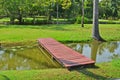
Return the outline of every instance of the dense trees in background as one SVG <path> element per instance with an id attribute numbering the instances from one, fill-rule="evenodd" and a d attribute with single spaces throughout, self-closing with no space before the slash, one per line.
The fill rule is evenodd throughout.
<path id="1" fill-rule="evenodd" d="M 120 10 L 120 0 L 102 0 L 100 3 L 100 18 L 107 19 L 116 19 L 120 18 L 120 14 L 119 16 Z"/>
<path id="2" fill-rule="evenodd" d="M 17 19 L 18 19 L 20 24 L 22 23 L 23 17 L 24 17 L 28 16 L 30 9 L 30 5 L 32 4 L 32 0 L 1 0 L 2 9 L 3 9 L 5 15 L 7 15 L 10 19 L 11 23 L 14 23 L 14 20 Z M 29 1 L 30 1 L 30 2 L 29 3 Z"/>
<path id="3" fill-rule="evenodd" d="M 67 19 L 71 21 L 73 21 L 78 23 L 80 22 L 81 24 L 82 8 L 82 1 L 84 1 L 84 21 L 86 21 L 92 19 L 93 15 L 92 16 L 93 8 L 93 0 L 0 0 L 0 18 L 5 17 L 3 16 L 8 16 L 10 19 L 11 23 L 14 23 L 15 19 L 17 19 L 20 25 L 23 21 L 24 23 L 24 18 L 33 18 L 33 23 L 35 22 L 35 18 L 37 17 L 41 17 L 41 16 L 45 18 L 45 19 L 49 21 L 50 20 L 58 18 Z M 120 0 L 102 0 L 100 1 L 99 2 L 99 18 L 104 19 L 119 19 L 120 17 Z"/>

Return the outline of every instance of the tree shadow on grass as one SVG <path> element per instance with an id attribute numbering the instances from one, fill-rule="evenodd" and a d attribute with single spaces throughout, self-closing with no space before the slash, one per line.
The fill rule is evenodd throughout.
<path id="1" fill-rule="evenodd" d="M 68 29 L 64 27 L 66 26 L 64 25 L 52 25 L 54 26 L 50 25 L 45 25 L 41 26 L 31 27 L 33 29 L 38 29 L 49 30 L 62 31 L 74 31 L 69 28 Z"/>
<path id="2" fill-rule="evenodd" d="M 69 28 L 70 29 L 67 29 L 65 27 L 65 25 L 52 25 L 54 26 L 50 25 L 42 25 L 44 26 L 40 25 L 42 26 L 36 25 L 14 25 L 16 26 L 9 25 L 11 26 L 7 25 L 2 25 L 1 27 L 0 25 L 0 29 L 5 28 L 18 28 L 22 29 L 26 28 L 37 29 L 49 30 L 62 31 L 74 31 Z"/>
<path id="3" fill-rule="evenodd" d="M 98 74 L 96 74 L 92 72 L 87 70 L 88 68 L 92 68 L 96 69 L 100 67 L 95 66 L 89 67 L 91 66 L 86 67 L 82 66 L 80 67 L 76 67 L 71 69 L 71 71 L 76 71 L 90 77 L 96 80 L 110 80 L 108 78 Z"/>
<path id="4" fill-rule="evenodd" d="M 7 76 L 0 74 L 0 80 L 10 80 Z"/>

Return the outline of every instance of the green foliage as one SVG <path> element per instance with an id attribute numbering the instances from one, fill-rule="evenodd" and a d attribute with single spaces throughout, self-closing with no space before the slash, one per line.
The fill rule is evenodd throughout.
<path id="1" fill-rule="evenodd" d="M 120 11 L 119 9 L 120 5 L 119 6 L 120 2 L 119 0 L 102 0 L 100 3 L 100 17 L 106 19 L 108 19 L 112 17 L 112 19 L 117 19 L 118 18 L 118 14 Z"/>
<path id="2" fill-rule="evenodd" d="M 93 22 L 92 21 L 86 17 L 84 17 L 84 22 L 85 24 L 89 24 Z M 76 22 L 74 23 L 80 24 L 82 19 L 81 16 L 79 16 L 76 18 Z"/>
<path id="3" fill-rule="evenodd" d="M 45 20 L 47 20 L 53 22 L 50 20 L 54 20 L 52 19 L 57 18 L 57 13 L 59 18 L 69 19 L 71 23 L 80 23 L 81 21 L 79 17 L 78 18 L 79 14 L 81 17 L 82 13 L 82 4 L 81 0 L 0 0 L 0 18 L 6 17 L 6 16 L 10 18 L 11 23 L 15 23 L 13 22 L 17 19 L 18 20 L 20 24 L 24 24 L 24 20 L 22 19 L 31 17 L 35 19 L 36 19 L 36 16 L 44 16 L 48 17 L 45 19 L 44 18 L 42 22 L 43 24 Z M 120 17 L 120 1 L 118 0 L 101 0 L 99 3 L 99 18 L 102 19 L 119 19 Z M 84 1 L 84 5 L 85 19 L 85 24 L 86 22 L 90 23 L 92 21 L 90 21 L 93 17 L 93 0 L 86 0 Z M 57 4 L 59 9 L 57 12 Z M 86 18 L 90 19 L 89 22 Z M 41 20 L 40 22 L 37 23 L 41 23 Z"/>
<path id="4" fill-rule="evenodd" d="M 15 19 L 18 19 L 20 23 L 22 22 L 22 18 L 23 18 L 23 16 L 26 16 L 28 12 L 29 9 L 29 3 L 31 3 L 31 0 L 3 0 L 3 4 L 2 4 L 3 6 L 2 7 L 5 10 L 5 12 L 9 17 L 12 23 L 14 23 L 14 21 Z M 28 3 L 28 2 L 30 2 Z"/>
<path id="5" fill-rule="evenodd" d="M 120 68 L 120 59 L 114 59 L 112 63 L 114 67 Z"/>
<path id="6" fill-rule="evenodd" d="M 118 17 L 118 4 L 119 0 L 111 0 L 111 6 L 112 12 L 112 16 L 115 20 L 116 17 Z"/>
<path id="7" fill-rule="evenodd" d="M 85 0 L 85 17 L 92 19 L 93 13 L 92 15 L 93 11 L 93 0 Z"/>
<path id="8" fill-rule="evenodd" d="M 63 0 L 62 3 L 62 8 L 65 9 L 69 9 L 69 8 L 71 5 L 71 0 Z"/>

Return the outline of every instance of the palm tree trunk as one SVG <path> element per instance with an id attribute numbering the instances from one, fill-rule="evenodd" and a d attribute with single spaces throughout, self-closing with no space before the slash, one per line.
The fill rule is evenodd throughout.
<path id="1" fill-rule="evenodd" d="M 84 0 L 82 0 L 82 15 L 81 19 L 82 17 L 81 22 L 81 27 L 84 27 Z"/>
<path id="2" fill-rule="evenodd" d="M 99 21 L 98 23 L 99 17 L 98 18 L 99 14 L 99 9 L 98 11 L 99 0 L 93 0 L 93 30 L 92 35 L 93 39 L 100 41 L 104 41 L 101 37 L 99 31 Z"/>
<path id="3" fill-rule="evenodd" d="M 59 9 L 58 0 L 57 1 L 57 24 L 58 24 L 59 12 L 58 13 Z"/>

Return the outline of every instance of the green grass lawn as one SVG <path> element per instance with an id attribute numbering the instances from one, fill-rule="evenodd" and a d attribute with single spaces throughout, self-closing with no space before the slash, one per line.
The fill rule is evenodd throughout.
<path id="1" fill-rule="evenodd" d="M 2 18 L 1 20 L 0 18 L 0 22 L 10 21 L 10 19 L 8 18 Z"/>
<path id="2" fill-rule="evenodd" d="M 65 25 L 65 24 L 63 25 L 41 25 L 37 26 L 27 25 L 10 25 L 0 26 L 0 42 L 13 42 L 30 41 L 34 41 L 38 39 L 39 38 L 45 38 L 50 37 L 55 39 L 59 41 L 66 42 L 70 41 L 72 42 L 76 41 L 77 42 L 90 41 L 92 40 L 91 35 L 92 37 L 92 25 L 90 24 L 86 24 L 84 28 L 80 27 L 80 24 L 69 24 Z M 105 40 L 110 41 L 120 40 L 120 25 L 118 24 L 101 24 L 100 27 L 100 31 L 101 35 Z"/>
<path id="3" fill-rule="evenodd" d="M 120 20 L 111 20 L 99 19 L 99 23 L 101 23 L 104 24 L 102 23 L 109 24 L 120 24 Z"/>
<path id="4" fill-rule="evenodd" d="M 78 68 L 71 71 L 67 71 L 69 70 L 63 68 L 55 69 L 50 69 L 36 70 L 32 70 L 16 71 L 1 71 L 0 74 L 0 79 L 5 80 L 112 80 L 116 78 L 120 78 L 120 64 L 119 66 L 120 62 L 120 59 L 119 59 L 108 63 L 96 64 L 96 68 Z"/>
<path id="5" fill-rule="evenodd" d="M 33 41 L 34 42 L 39 38 L 45 38 L 50 37 L 55 39 L 59 41 L 66 42 L 70 41 L 72 42 L 76 41 L 77 42 L 90 41 L 93 39 L 91 38 L 92 32 L 92 25 L 90 24 L 86 24 L 84 28 L 80 27 L 80 24 L 69 24 L 65 25 L 65 24 L 63 25 L 41 25 L 37 26 L 27 25 L 1 25 L 0 28 L 0 43 L 4 43 L 23 42 Z M 70 71 L 64 68 L 51 69 L 33 70 L 28 70 L 18 71 L 14 70 L 0 71 L 0 80 L 106 80 L 106 79 L 110 80 L 110 78 L 120 78 L 120 59 L 119 59 L 111 62 L 99 64 L 97 64 L 95 65 L 99 68 L 80 68 Z M 100 31 L 101 35 L 105 40 L 109 41 L 113 41 L 120 40 L 120 25 L 118 24 L 101 24 L 100 27 Z"/>

